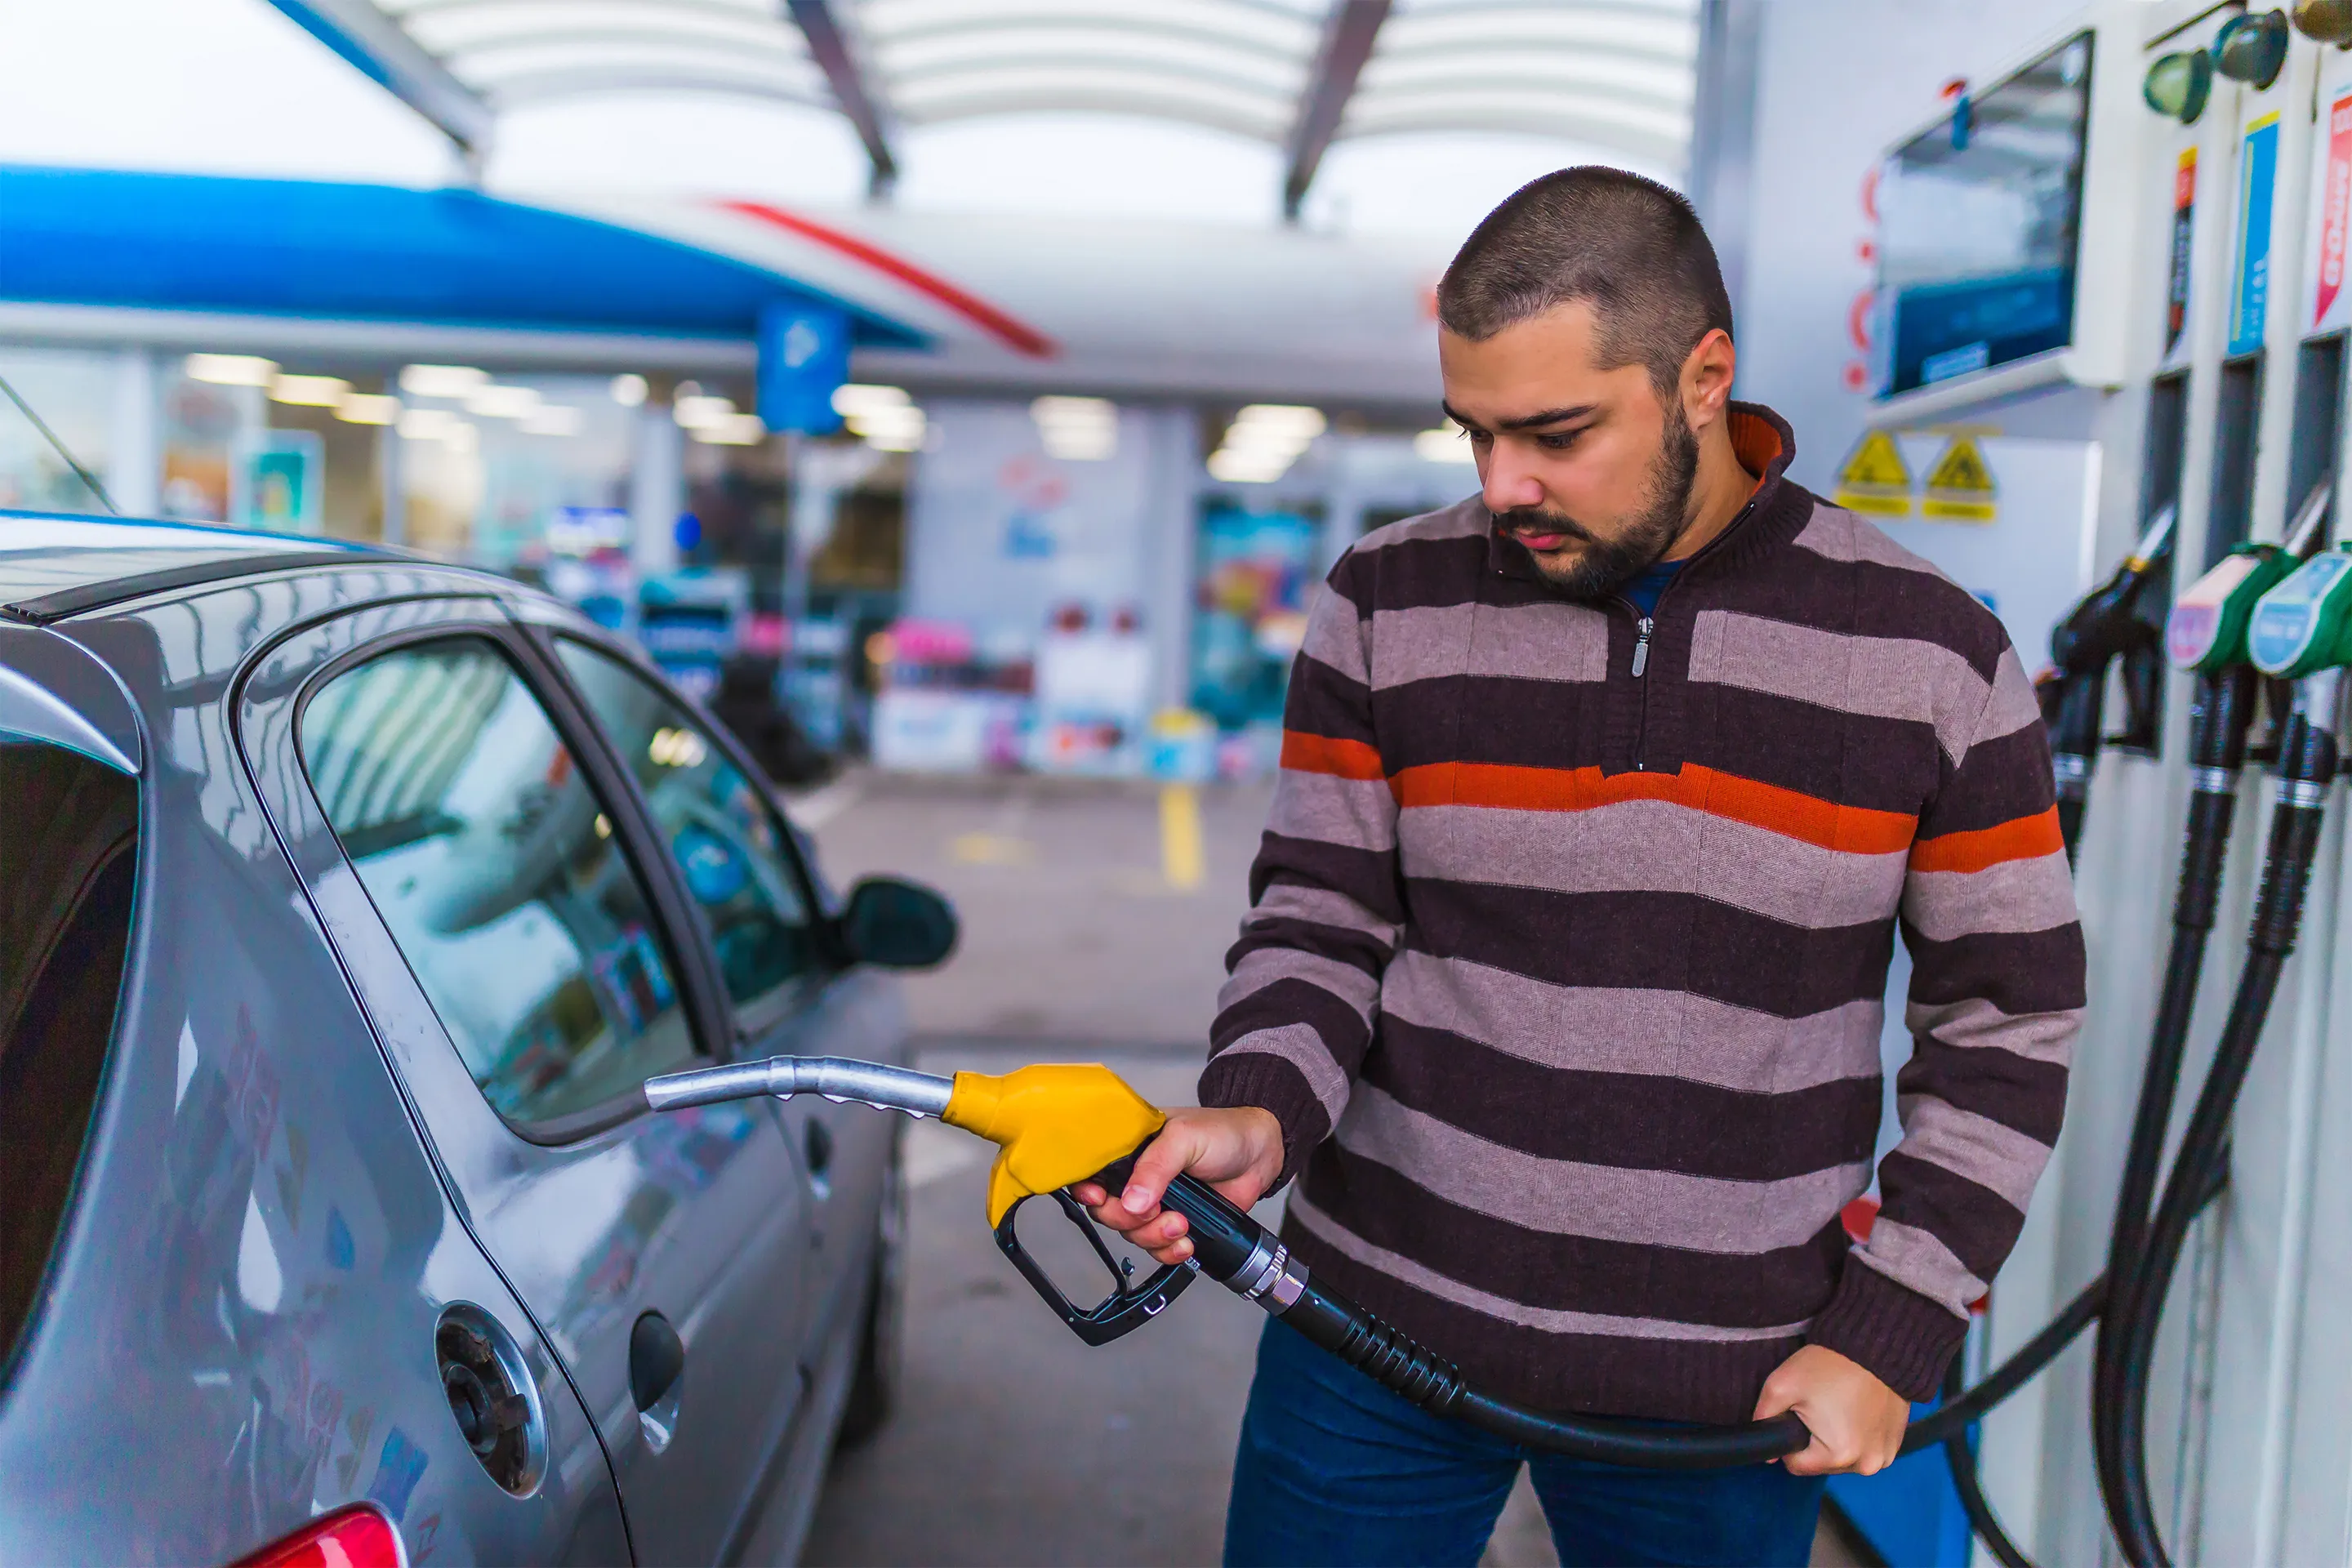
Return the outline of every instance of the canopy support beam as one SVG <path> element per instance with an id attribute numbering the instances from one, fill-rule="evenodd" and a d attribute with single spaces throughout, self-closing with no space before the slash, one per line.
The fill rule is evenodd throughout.
<path id="1" fill-rule="evenodd" d="M 1286 143 L 1287 164 L 1283 197 L 1285 220 L 1296 223 L 1322 157 L 1339 129 L 1347 107 L 1391 6 L 1391 0 L 1333 0 L 1316 59 L 1300 98 L 1297 120 Z"/>
<path id="2" fill-rule="evenodd" d="M 787 12 L 804 37 L 812 58 L 823 72 L 842 111 L 857 132 L 869 159 L 868 196 L 878 199 L 887 195 L 899 173 L 887 136 L 880 98 L 855 57 L 831 0 L 786 0 Z"/>
<path id="3" fill-rule="evenodd" d="M 424 117 L 455 143 L 466 166 L 477 178 L 488 151 L 495 116 L 491 106 L 370 0 L 271 0 L 277 8 L 357 69 Z"/>

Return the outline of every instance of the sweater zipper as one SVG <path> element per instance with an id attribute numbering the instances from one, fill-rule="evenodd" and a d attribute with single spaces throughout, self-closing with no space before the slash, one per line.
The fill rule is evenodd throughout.
<path id="1" fill-rule="evenodd" d="M 1649 684 L 1644 680 L 1654 623 L 1654 616 L 1644 615 L 1629 600 L 1620 598 L 1636 618 L 1637 637 L 1631 661 L 1631 676 L 1640 685 L 1641 694 L 1638 711 L 1633 762 L 1635 771 L 1646 771 L 1643 758 Z"/>

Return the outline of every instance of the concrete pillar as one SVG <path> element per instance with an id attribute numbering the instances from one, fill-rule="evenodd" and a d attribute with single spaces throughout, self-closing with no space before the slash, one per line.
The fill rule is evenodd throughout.
<path id="1" fill-rule="evenodd" d="M 110 499 L 121 515 L 150 518 L 160 514 L 163 460 L 156 357 L 152 348 L 131 345 L 117 352 L 104 479 Z"/>
<path id="2" fill-rule="evenodd" d="M 676 423 L 668 399 L 649 395 L 636 412 L 629 494 L 629 511 L 632 535 L 631 558 L 641 578 L 675 570 L 678 557 L 675 531 L 677 521 L 686 508 L 683 432 Z"/>

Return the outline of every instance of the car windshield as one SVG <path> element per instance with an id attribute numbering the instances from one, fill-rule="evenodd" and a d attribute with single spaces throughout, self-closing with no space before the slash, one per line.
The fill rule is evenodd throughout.
<path id="1" fill-rule="evenodd" d="M 69 1201 L 103 1074 L 131 928 L 138 818 L 135 780 L 80 753 L 0 729 L 0 1348 L 14 1346 L 26 1328 Z"/>

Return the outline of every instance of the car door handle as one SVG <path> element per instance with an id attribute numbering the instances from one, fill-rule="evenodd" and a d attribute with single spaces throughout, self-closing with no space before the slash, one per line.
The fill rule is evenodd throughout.
<path id="1" fill-rule="evenodd" d="M 630 1385 L 635 1403 L 641 1413 L 652 1413 L 676 1388 L 684 1368 L 686 1352 L 681 1337 L 661 1313 L 648 1310 L 637 1319 L 630 1338 L 629 1366 Z"/>

